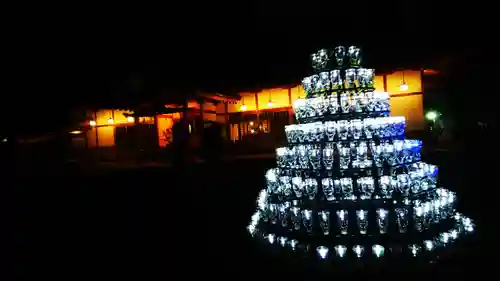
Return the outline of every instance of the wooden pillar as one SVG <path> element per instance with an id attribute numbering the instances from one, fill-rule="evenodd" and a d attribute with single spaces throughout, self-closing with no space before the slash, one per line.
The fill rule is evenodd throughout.
<path id="1" fill-rule="evenodd" d="M 186 97 L 183 101 L 183 108 L 181 120 L 181 125 L 182 123 L 183 128 L 187 128 L 188 126 L 188 120 L 187 116 L 188 110 L 188 98 Z"/>
<path id="2" fill-rule="evenodd" d="M 96 134 L 95 143 L 96 141 L 95 146 L 97 149 L 99 146 L 98 130 L 97 123 L 97 111 L 94 111 L 94 120 L 96 124 L 93 128 L 94 130 L 95 128 L 95 136 Z"/>
<path id="3" fill-rule="evenodd" d="M 181 149 L 185 149 L 185 143 L 189 134 L 189 129 L 188 110 L 188 101 L 189 103 L 188 97 L 185 97 L 183 101 L 182 115 L 181 120 L 181 127 L 180 129 L 181 133 L 181 137 L 180 135 L 182 146 L 181 144 Z"/>
<path id="4" fill-rule="evenodd" d="M 182 114 L 181 120 L 180 123 L 181 128 L 179 128 L 180 134 L 180 136 L 173 136 L 179 138 L 177 142 L 179 146 L 177 149 L 179 154 L 177 155 L 181 158 L 179 160 L 182 165 L 186 160 L 186 156 L 188 144 L 189 129 L 188 112 L 188 97 L 185 97 L 183 101 Z"/>
<path id="5" fill-rule="evenodd" d="M 115 148 L 116 144 L 116 128 L 115 123 L 116 125 L 115 121 L 116 123 L 115 116 L 115 111 L 113 108 L 111 111 L 111 117 L 113 121 L 113 145 Z"/>
<path id="6" fill-rule="evenodd" d="M 199 115 L 195 116 L 196 135 L 198 138 L 200 144 L 204 143 L 204 105 L 205 101 L 203 97 L 198 97 L 197 100 L 198 105 L 200 110 L 199 111 Z"/>
<path id="7" fill-rule="evenodd" d="M 158 149 L 160 144 L 159 138 L 161 136 L 159 135 L 158 120 L 158 116 L 157 112 L 154 112 L 154 123 L 155 139 L 155 145 Z"/>
<path id="8" fill-rule="evenodd" d="M 226 126 L 226 134 L 229 142 L 230 140 L 231 142 L 231 131 L 230 127 L 231 125 L 229 121 L 228 103 L 229 102 L 224 102 L 224 114 Z"/>
<path id="9" fill-rule="evenodd" d="M 289 103 L 288 114 L 288 122 L 289 124 L 293 124 L 294 122 L 293 113 L 292 100 L 291 87 L 289 87 L 288 90 L 288 99 Z"/>
<path id="10" fill-rule="evenodd" d="M 424 70 L 422 67 L 420 70 L 420 76 L 421 88 L 421 92 L 423 95 L 425 91 L 424 88 Z"/>
<path id="11" fill-rule="evenodd" d="M 242 110 L 241 110 L 239 115 L 238 113 L 238 140 L 240 141 L 242 140 L 241 129 L 242 119 L 244 119 L 245 113 L 246 110 Z M 244 97 L 242 94 L 241 99 L 241 103 L 243 106 L 244 102 Z"/>
<path id="12" fill-rule="evenodd" d="M 199 126 L 200 130 L 203 130 L 204 125 L 204 105 L 205 101 L 204 98 L 200 98 L 199 97 L 198 102 L 200 109 L 200 113 L 199 118 L 200 122 Z"/>
<path id="13" fill-rule="evenodd" d="M 84 133 L 84 137 L 85 147 L 83 148 L 88 149 L 89 147 L 88 141 L 89 143 L 88 134 L 88 130 L 85 130 Z"/>
<path id="14" fill-rule="evenodd" d="M 425 116 L 426 100 L 425 96 L 424 79 L 424 68 L 421 68 L 420 71 L 421 92 L 421 94 L 420 95 L 422 103 L 422 108 L 421 115 L 423 118 L 421 122 L 421 128 L 422 130 L 425 129 Z M 445 131 L 446 133 L 446 130 Z"/>
<path id="15" fill-rule="evenodd" d="M 258 93 L 255 93 L 254 97 L 255 96 L 256 111 L 257 117 L 257 123 L 259 122 L 260 118 L 259 102 L 258 101 Z"/>
<path id="16" fill-rule="evenodd" d="M 387 85 L 387 75 L 383 75 L 383 82 L 384 90 L 386 93 L 388 88 Z"/>

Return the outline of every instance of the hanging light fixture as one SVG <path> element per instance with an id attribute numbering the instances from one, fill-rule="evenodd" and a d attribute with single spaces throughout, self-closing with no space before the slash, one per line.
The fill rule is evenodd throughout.
<path id="1" fill-rule="evenodd" d="M 269 92 L 269 99 L 268 104 L 267 102 L 268 107 L 272 107 L 273 105 L 271 98 L 271 92 Z"/>
<path id="2" fill-rule="evenodd" d="M 114 122 L 113 118 L 110 117 L 108 120 L 109 125 L 110 124 L 114 124 Z"/>
<path id="3" fill-rule="evenodd" d="M 92 120 L 90 120 L 89 123 L 90 126 L 92 127 L 96 126 L 96 121 Z"/>
<path id="4" fill-rule="evenodd" d="M 402 81 L 400 85 L 400 91 L 404 91 L 408 90 L 409 87 L 405 80 L 404 73 L 404 69 L 402 72 Z"/>
<path id="5" fill-rule="evenodd" d="M 242 95 L 242 105 L 240 107 L 241 110 L 244 111 L 247 109 L 247 108 L 244 102 L 244 98 Z"/>

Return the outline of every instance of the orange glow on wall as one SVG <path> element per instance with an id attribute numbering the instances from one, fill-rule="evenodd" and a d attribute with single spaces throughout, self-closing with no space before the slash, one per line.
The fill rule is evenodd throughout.
<path id="1" fill-rule="evenodd" d="M 246 92 L 244 93 L 240 93 L 241 99 L 235 104 L 228 104 L 228 111 L 231 112 L 253 111 L 257 110 L 256 109 L 256 106 L 255 93 L 250 93 Z M 243 104 L 246 106 L 246 110 L 242 110 L 241 107 Z"/>
<path id="2" fill-rule="evenodd" d="M 132 111 L 122 110 L 115 110 L 101 109 L 96 112 L 97 117 L 94 121 L 96 122 L 96 126 L 110 125 L 117 124 L 127 124 L 131 123 L 127 117 L 126 118 L 125 114 L 130 114 L 134 113 Z M 109 122 L 111 118 L 112 122 Z"/>
<path id="3" fill-rule="evenodd" d="M 198 102 L 194 101 L 188 101 L 188 105 L 187 103 L 188 108 L 199 109 L 200 109 L 200 106 Z M 182 108 L 183 106 L 184 105 L 179 105 L 175 104 L 177 105 L 165 105 L 166 108 Z"/>
<path id="4" fill-rule="evenodd" d="M 163 115 L 159 115 L 157 118 L 157 125 L 159 142 L 158 142 L 160 147 L 164 147 L 171 143 L 172 139 L 172 130 L 174 123 L 174 118 L 172 114 L 167 114 Z"/>
<path id="5" fill-rule="evenodd" d="M 385 91 L 384 86 L 384 79 L 383 75 L 376 75 L 374 80 L 374 84 L 375 90 L 383 92 Z"/>
<path id="6" fill-rule="evenodd" d="M 216 108 L 215 110 L 217 114 L 224 114 L 226 109 L 225 110 L 226 106 L 224 102 L 219 102 L 221 103 L 216 104 Z M 228 106 L 229 108 L 229 103 Z"/>
<path id="7" fill-rule="evenodd" d="M 204 121 L 215 121 L 213 122 L 217 121 L 217 117 L 215 113 L 204 113 L 203 115 Z"/>
<path id="8" fill-rule="evenodd" d="M 396 94 L 413 93 L 422 92 L 421 83 L 421 71 L 404 71 L 404 80 L 408 86 L 408 89 L 403 91 L 400 88 L 400 86 L 403 81 L 403 71 L 398 71 L 391 74 L 387 75 L 387 92 L 392 94 Z"/>
<path id="9" fill-rule="evenodd" d="M 189 107 L 187 108 L 196 109 L 200 109 L 200 105 L 197 101 L 193 100 L 189 100 L 187 106 Z M 214 103 L 210 102 L 204 102 L 204 110 L 215 110 L 215 107 Z M 184 106 L 180 104 L 166 104 L 165 107 L 168 108 L 181 108 Z"/>
<path id="10" fill-rule="evenodd" d="M 114 110 L 114 123 L 117 124 L 126 124 L 131 123 L 129 119 L 125 114 L 133 114 L 133 112 L 132 111 L 120 110 Z"/>
<path id="11" fill-rule="evenodd" d="M 406 129 L 410 131 L 419 130 L 423 130 L 425 126 L 424 120 L 423 99 L 423 94 L 413 94 L 411 95 L 392 95 L 390 99 L 391 116 L 404 116 L 406 119 Z"/>
<path id="12" fill-rule="evenodd" d="M 300 84 L 292 88 L 291 89 L 292 105 L 294 101 L 299 98 L 305 98 L 305 92 L 302 85 Z"/>
<path id="13" fill-rule="evenodd" d="M 271 89 L 266 89 L 257 93 L 258 99 L 258 109 L 260 110 L 289 107 L 291 106 L 288 93 L 288 88 L 275 88 Z M 245 111 L 252 111 L 257 109 L 255 103 L 255 93 L 240 93 L 242 100 L 237 104 L 229 104 L 228 109 L 228 113 L 241 112 L 241 105 L 244 103 L 246 107 Z M 305 98 L 306 95 L 301 83 L 296 86 L 291 88 L 290 91 L 292 104 L 297 98 Z M 375 88 L 379 91 L 384 91 L 384 79 L 382 74 L 375 77 Z M 272 107 L 267 105 L 270 98 L 272 102 Z M 218 112 L 222 110 L 222 106 L 217 107 Z M 413 85 L 417 83 L 412 80 Z"/>
<path id="14" fill-rule="evenodd" d="M 98 129 L 94 128 L 91 128 L 93 129 L 88 130 L 86 134 L 87 136 L 87 144 L 89 148 L 95 148 L 97 146 L 96 131 Z"/>
<path id="15" fill-rule="evenodd" d="M 141 116 L 143 117 L 138 117 L 138 123 L 145 124 L 154 124 L 154 117 L 148 116 Z"/>
<path id="16" fill-rule="evenodd" d="M 238 140 L 239 132 L 239 125 L 237 124 L 230 124 L 230 136 L 232 141 L 234 141 Z"/>
<path id="17" fill-rule="evenodd" d="M 89 120 L 89 126 L 92 121 L 92 129 L 87 131 L 87 143 L 88 147 L 110 147 L 115 145 L 115 127 L 120 126 L 132 126 L 136 124 L 154 124 L 154 116 L 142 116 L 135 118 L 127 115 L 132 115 L 134 111 L 105 109 L 101 109 L 91 115 L 94 120 Z M 168 143 L 168 139 L 165 135 L 165 131 L 168 131 L 173 125 L 181 117 L 181 113 L 173 113 L 171 114 L 163 114 L 157 116 L 158 125 L 157 127 L 160 146 L 166 146 Z M 204 119 L 208 121 L 216 121 L 220 119 L 214 112 L 221 109 L 212 102 L 204 102 L 204 110 L 210 112 L 204 112 Z M 195 109 L 201 109 L 197 101 L 188 101 L 188 108 Z M 181 108 L 183 105 L 165 105 L 166 108 Z M 253 95 L 253 99 L 248 99 L 249 103 L 253 102 L 255 106 L 255 96 Z M 224 103 L 221 101 L 222 110 L 225 112 Z M 194 114 L 194 112 L 189 112 L 190 116 Z M 193 115 L 187 118 L 193 118 Z M 223 116 L 224 122 L 226 118 Z"/>
<path id="18" fill-rule="evenodd" d="M 227 123 L 226 121 L 226 117 L 223 115 L 216 115 L 216 119 L 215 121 L 222 124 L 226 124 Z"/>
<path id="19" fill-rule="evenodd" d="M 259 110 L 263 110 L 268 109 L 288 107 L 289 106 L 288 89 L 276 88 L 274 89 L 267 89 L 257 93 L 258 97 Z M 272 105 L 268 107 L 268 103 L 270 99 L 272 101 Z"/>
<path id="20" fill-rule="evenodd" d="M 203 110 L 208 111 L 216 111 L 216 109 L 217 109 L 215 104 L 211 102 L 204 102 L 203 106 Z"/>
<path id="21" fill-rule="evenodd" d="M 423 71 L 425 75 L 435 75 L 439 74 L 439 71 L 431 69 L 424 69 Z"/>
<path id="22" fill-rule="evenodd" d="M 188 104 L 188 108 L 199 109 L 200 109 L 200 106 L 198 102 L 194 101 L 189 101 Z"/>
<path id="23" fill-rule="evenodd" d="M 423 102 L 422 94 L 410 95 L 405 95 L 409 93 L 422 93 L 420 71 L 404 71 L 404 75 L 405 81 L 408 85 L 408 90 L 400 91 L 400 85 L 402 81 L 402 70 L 391 74 L 386 75 L 387 86 L 387 90 L 391 95 L 391 115 L 396 116 L 405 116 L 407 121 L 407 128 L 410 130 L 419 130 L 424 129 Z M 275 88 L 273 89 L 266 89 L 258 93 L 258 101 L 260 110 L 271 108 L 276 108 L 278 110 L 284 110 L 281 108 L 286 108 L 291 106 L 289 100 L 288 89 Z M 256 109 L 255 102 L 255 93 L 240 93 L 242 99 L 247 107 L 245 111 L 251 111 Z M 305 93 L 301 84 L 290 89 L 292 105 L 297 98 L 305 98 Z M 376 75 L 375 80 L 375 89 L 378 91 L 384 91 L 384 75 Z M 228 104 L 228 113 L 241 112 L 240 108 L 242 101 L 237 104 Z M 269 99 L 269 94 L 271 94 L 271 99 L 273 103 L 272 107 L 267 106 Z M 234 140 L 236 130 L 231 128 L 231 136 Z"/>
<path id="24" fill-rule="evenodd" d="M 380 91 L 388 91 L 391 96 L 391 116 L 406 116 L 408 130 L 422 130 L 425 126 L 423 107 L 423 94 L 416 94 L 422 92 L 421 71 L 404 71 L 404 79 L 408 86 L 407 90 L 401 91 L 400 86 L 403 79 L 403 72 L 401 71 L 386 75 L 386 84 L 384 88 L 384 75 L 375 76 L 375 90 Z M 204 120 L 227 123 L 226 104 L 229 113 L 242 112 L 241 107 L 244 103 L 246 107 L 244 112 L 273 109 L 277 111 L 289 110 L 294 101 L 299 98 L 305 98 L 305 93 L 301 84 L 289 88 L 279 88 L 265 89 L 257 93 L 251 92 L 240 93 L 241 99 L 236 103 L 227 103 L 222 102 L 215 104 L 211 102 L 205 102 L 203 107 L 204 111 Z M 95 127 L 87 131 L 88 147 L 107 147 L 115 145 L 115 127 L 132 125 L 136 123 L 143 123 L 154 124 L 154 117 L 137 117 L 135 121 L 124 114 L 133 114 L 133 111 L 102 109 L 90 118 L 95 122 Z M 167 118 L 161 114 L 158 119 L 158 134 L 160 138 L 159 142 L 160 146 L 165 146 L 168 140 L 161 140 L 163 132 L 172 126 L 180 114 L 176 112 Z M 239 125 L 230 125 L 229 132 L 232 140 L 238 139 Z M 194 109 L 201 109 L 197 101 L 188 101 L 188 107 Z M 183 107 L 179 105 L 166 105 L 166 107 Z M 189 116 L 199 113 L 190 111 Z M 270 99 L 273 105 L 267 105 Z M 109 123 L 110 117 L 113 122 Z"/>
<path id="25" fill-rule="evenodd" d="M 96 112 L 96 117 L 94 121 L 95 121 L 97 126 L 105 125 L 109 125 L 108 120 L 110 118 L 112 118 L 113 114 L 112 110 L 107 110 L 103 109 Z"/>
<path id="26" fill-rule="evenodd" d="M 102 127 L 98 127 L 97 130 L 97 143 L 98 147 L 111 147 L 115 145 L 115 127 L 113 126 L 104 126 Z"/>

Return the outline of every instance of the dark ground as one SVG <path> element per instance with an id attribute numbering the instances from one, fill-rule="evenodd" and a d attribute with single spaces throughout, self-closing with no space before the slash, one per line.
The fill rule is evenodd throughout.
<path id="1" fill-rule="evenodd" d="M 297 279 L 307 278 L 312 272 L 288 265 L 261 253 L 259 248 L 247 238 L 245 227 L 253 211 L 257 193 L 263 187 L 265 169 L 274 165 L 272 160 L 242 160 L 241 161 L 216 165 L 198 165 L 182 171 L 163 168 L 154 168 L 126 170 L 105 170 L 83 173 L 75 168 L 68 167 L 51 170 L 47 167 L 36 172 L 18 173 L 16 179 L 11 182 L 14 197 L 13 212 L 8 212 L 14 223 L 14 268 L 19 280 L 40 280 L 42 276 L 61 277 L 67 280 L 73 280 L 105 277 L 115 279 L 127 277 L 143 280 L 227 277 L 246 279 L 250 277 L 257 278 L 287 272 Z M 497 230 L 485 228 L 494 221 L 488 221 L 494 197 L 481 194 L 485 192 L 495 192 L 484 167 L 489 164 L 474 165 L 473 162 L 484 162 L 484 158 L 467 154 L 451 156 L 445 153 L 429 157 L 430 161 L 441 164 L 441 179 L 445 187 L 457 191 L 461 200 L 459 208 L 476 220 L 478 227 L 476 236 L 481 238 L 467 254 L 457 257 L 461 259 L 437 269 L 465 274 L 471 272 L 486 274 L 477 256 L 486 261 L 490 254 L 479 245 L 488 245 Z M 402 277 L 397 274 L 389 276 L 397 278 Z"/>

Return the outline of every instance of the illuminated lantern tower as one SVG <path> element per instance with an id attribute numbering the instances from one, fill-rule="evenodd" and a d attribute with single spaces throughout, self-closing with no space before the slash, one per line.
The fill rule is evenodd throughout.
<path id="1" fill-rule="evenodd" d="M 298 124 L 289 125 L 285 128 L 288 146 L 276 148 L 277 167 L 268 170 L 266 176 L 267 187 L 260 192 L 255 212 L 247 229 L 251 235 L 268 243 L 277 249 L 305 254 L 317 260 L 354 259 L 368 261 L 384 259 L 388 255 L 401 255 L 411 258 L 430 257 L 446 249 L 464 234 L 473 231 L 473 222 L 455 210 L 456 196 L 454 192 L 438 187 L 438 167 L 421 161 L 421 140 L 405 139 L 405 117 L 390 117 L 389 93 L 374 91 L 374 69 L 363 68 L 361 64 L 361 49 L 355 46 L 345 47 L 339 46 L 331 50 L 323 49 L 311 55 L 313 74 L 301 81 L 308 97 L 296 100 L 293 106 Z"/>

